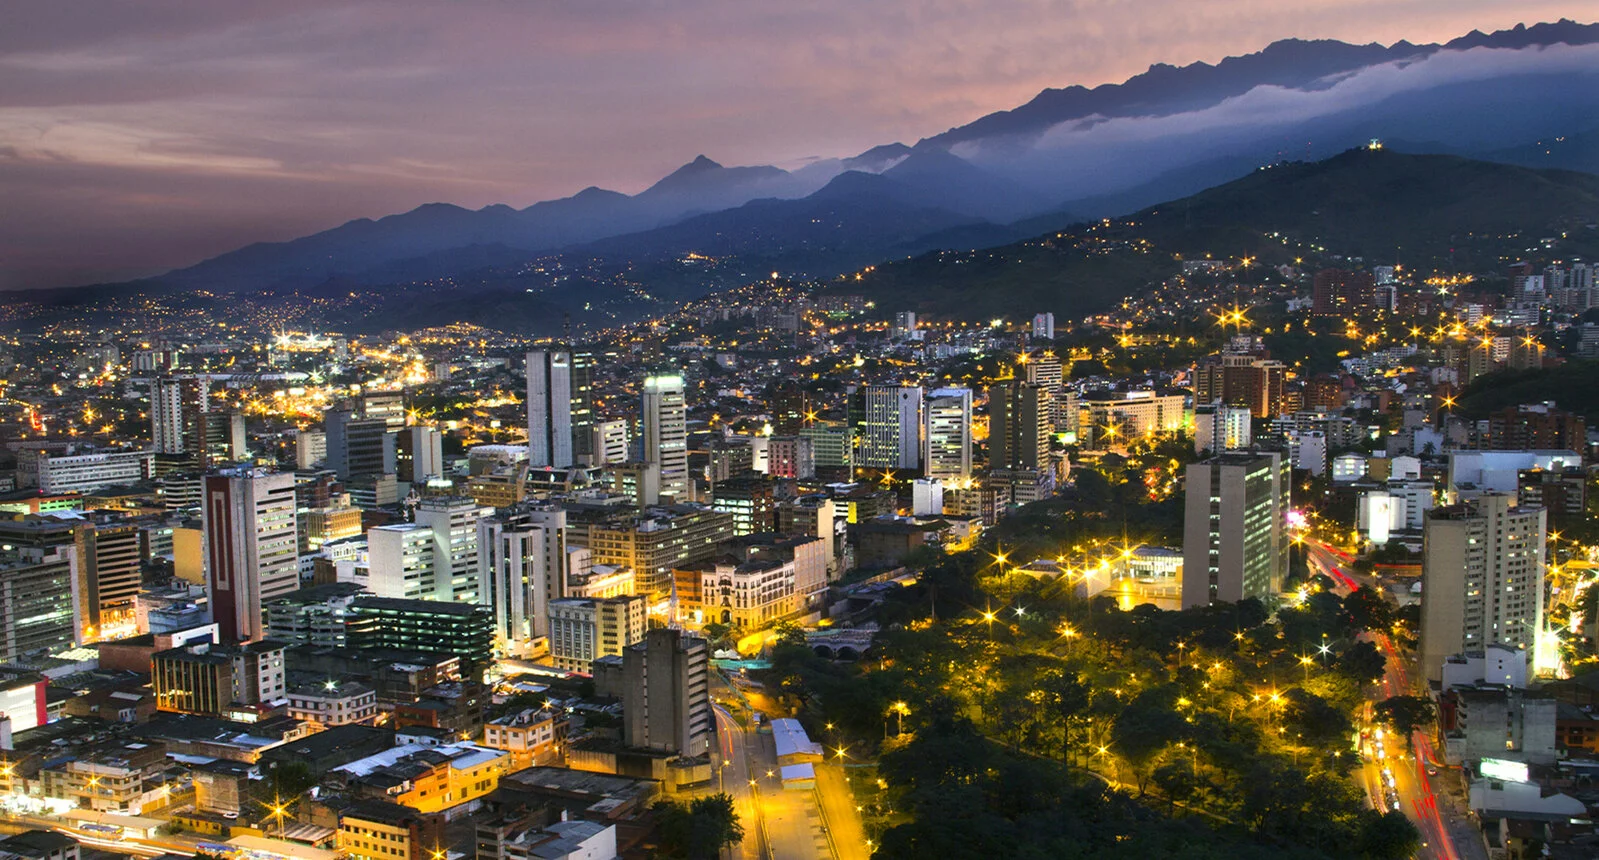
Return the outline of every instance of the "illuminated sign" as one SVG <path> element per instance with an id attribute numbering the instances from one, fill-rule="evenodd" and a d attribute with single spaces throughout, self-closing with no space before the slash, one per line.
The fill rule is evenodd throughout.
<path id="1" fill-rule="evenodd" d="M 1491 758 L 1483 758 L 1480 763 L 1478 770 L 1480 775 L 1485 778 L 1524 783 L 1528 782 L 1528 767 L 1525 763 Z"/>

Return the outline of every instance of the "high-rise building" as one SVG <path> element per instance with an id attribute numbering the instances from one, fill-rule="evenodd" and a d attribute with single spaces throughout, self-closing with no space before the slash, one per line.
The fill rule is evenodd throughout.
<path id="1" fill-rule="evenodd" d="M 1194 446 L 1196 454 L 1224 452 L 1249 448 L 1252 440 L 1251 414 L 1247 408 L 1230 406 L 1219 402 L 1196 406 L 1194 412 Z"/>
<path id="2" fill-rule="evenodd" d="M 444 473 L 441 432 L 435 427 L 424 425 L 415 425 L 401 428 L 396 434 L 396 476 L 398 481 L 410 483 L 421 483 L 430 478 L 441 478 Z"/>
<path id="3" fill-rule="evenodd" d="M 1209 357 L 1195 368 L 1195 403 L 1210 403 L 1219 400 L 1229 405 L 1246 407 L 1255 418 L 1274 418 L 1284 410 L 1286 365 L 1259 354 L 1225 352 L 1221 355 Z"/>
<path id="4" fill-rule="evenodd" d="M 430 497 L 422 500 L 415 511 L 415 523 L 432 531 L 434 543 L 434 561 L 436 568 L 434 599 L 467 603 L 480 603 L 483 593 L 479 568 L 478 521 L 493 511 L 479 505 L 469 497 Z"/>
<path id="5" fill-rule="evenodd" d="M 404 390 L 390 390 L 386 391 L 365 391 L 356 397 L 353 404 L 358 417 L 364 420 L 382 420 L 388 431 L 395 432 L 407 426 L 408 416 Z"/>
<path id="6" fill-rule="evenodd" d="M 198 414 L 208 411 L 209 402 L 206 381 L 195 377 L 159 377 L 152 381 L 150 414 L 152 439 L 156 453 L 172 455 L 194 453 L 196 442 L 193 436 Z"/>
<path id="7" fill-rule="evenodd" d="M 852 478 L 854 465 L 854 434 L 850 427 L 834 423 L 814 423 L 800 431 L 799 436 L 810 441 L 813 461 L 818 474 L 847 479 Z"/>
<path id="8" fill-rule="evenodd" d="M 1085 395 L 1067 394 L 1063 417 L 1063 430 L 1074 434 L 1078 444 L 1089 449 L 1123 449 L 1129 441 L 1159 433 L 1173 433 L 1181 430 L 1184 426 L 1186 397 L 1182 394 L 1162 394 L 1152 390 L 1129 390 Z"/>
<path id="9" fill-rule="evenodd" d="M 590 453 L 594 465 L 602 466 L 625 463 L 628 459 L 630 444 L 628 422 L 624 420 L 596 421 L 590 429 L 591 442 Z"/>
<path id="10" fill-rule="evenodd" d="M 829 496 L 817 494 L 779 502 L 776 509 L 777 532 L 785 535 L 817 537 L 823 542 L 823 553 L 829 571 L 835 571 L 838 563 L 835 545 L 836 537 L 835 504 Z"/>
<path id="11" fill-rule="evenodd" d="M 646 628 L 647 598 L 634 595 L 609 598 L 561 598 L 551 602 L 549 608 L 549 646 L 552 665 L 567 671 L 590 673 L 593 660 L 606 656 L 621 656 L 625 647 L 643 641 Z"/>
<path id="12" fill-rule="evenodd" d="M 47 547 L 23 547 L 8 544 L 0 547 L 0 664 L 53 654 L 70 649 L 75 641 L 75 617 L 72 592 L 74 579 L 78 576 L 78 556 L 69 544 Z"/>
<path id="13" fill-rule="evenodd" d="M 572 406 L 573 399 L 572 362 L 570 354 L 563 351 L 534 351 L 527 354 L 528 455 L 530 465 L 560 467 L 574 465 Z"/>
<path id="14" fill-rule="evenodd" d="M 47 625 L 64 611 L 70 641 L 83 643 L 134 635 L 137 623 L 136 601 L 141 585 L 141 529 L 134 524 L 121 522 L 106 514 L 93 511 L 82 517 L 62 519 L 47 515 L 0 521 L 0 550 L 9 551 L 10 562 L 27 562 L 51 567 L 45 561 L 63 555 L 72 577 L 60 592 L 37 597 L 48 600 L 52 610 L 41 612 L 38 620 L 22 614 L 0 622 L 25 627 L 36 621 Z M 30 576 L 46 576 L 42 568 L 31 571 Z"/>
<path id="15" fill-rule="evenodd" d="M 714 510 L 732 514 L 734 535 L 744 535 L 770 531 L 774 526 L 775 484 L 763 476 L 734 477 L 714 484 L 712 506 Z"/>
<path id="16" fill-rule="evenodd" d="M 768 456 L 767 473 L 774 478 L 795 479 L 812 479 L 816 474 L 813 443 L 810 438 L 795 436 L 773 436 L 768 438 L 767 443 Z"/>
<path id="17" fill-rule="evenodd" d="M 989 395 L 990 420 L 989 449 L 989 469 L 1018 470 L 1044 470 L 1049 468 L 1051 420 L 1051 394 L 1044 385 L 1014 379 L 992 386 Z"/>
<path id="18" fill-rule="evenodd" d="M 1257 598 L 1271 605 L 1287 572 L 1289 543 L 1284 526 L 1289 503 L 1290 471 L 1288 462 L 1278 453 L 1244 454 L 1223 454 L 1188 466 L 1185 480 L 1184 560 L 1182 603 L 1184 608 Z"/>
<path id="19" fill-rule="evenodd" d="M 567 555 L 566 534 L 566 512 L 552 506 L 525 504 L 484 518 L 478 522 L 479 564 L 487 604 L 493 608 L 496 639 L 508 653 L 518 654 L 528 649 L 531 639 L 548 635 L 549 603 L 565 595 Z"/>
<path id="20" fill-rule="evenodd" d="M 571 392 L 570 421 L 574 464 L 595 465 L 599 462 L 596 449 L 594 432 L 596 420 L 593 405 L 593 379 L 597 358 L 591 351 L 575 350 L 571 352 Z"/>
<path id="21" fill-rule="evenodd" d="M 858 466 L 881 469 L 917 469 L 920 464 L 923 390 L 918 386 L 892 385 L 868 385 L 859 393 L 861 407 Z"/>
<path id="22" fill-rule="evenodd" d="M 1031 334 L 1034 339 L 1052 340 L 1055 335 L 1055 320 L 1053 312 L 1037 313 L 1032 319 Z"/>
<path id="23" fill-rule="evenodd" d="M 811 405 L 809 393 L 801 382 L 789 380 L 780 383 L 774 388 L 769 396 L 771 406 L 773 431 L 776 435 L 783 436 L 796 435 L 815 420 L 815 415 Z"/>
<path id="24" fill-rule="evenodd" d="M 54 455 L 44 450 L 24 449 L 17 452 L 17 483 L 24 488 L 36 487 L 42 496 L 72 493 L 88 493 L 111 487 L 131 484 L 152 478 L 155 474 L 155 454 L 150 451 L 109 451 L 71 455 Z"/>
<path id="25" fill-rule="evenodd" d="M 894 339 L 901 340 L 907 340 L 918 339 L 918 325 L 917 314 L 912 311 L 899 311 L 894 314 L 893 325 L 891 334 Z"/>
<path id="26" fill-rule="evenodd" d="M 326 441 L 326 466 L 347 482 L 353 479 L 397 474 L 396 434 L 391 431 L 385 417 L 362 418 L 356 410 L 346 407 L 327 410 L 324 414 Z"/>
<path id="27" fill-rule="evenodd" d="M 1434 508 L 1425 520 L 1422 583 L 1423 593 L 1418 658 L 1421 670 L 1429 680 L 1440 681 L 1445 659 L 1453 655 L 1481 651 L 1488 645 L 1499 644 L 1532 652 L 1543 625 L 1544 567 L 1547 515 L 1544 508 L 1517 505 L 1513 496 L 1488 492 L 1465 504 Z"/>
<path id="28" fill-rule="evenodd" d="M 435 599 L 438 591 L 438 566 L 433 529 L 417 523 L 398 523 L 370 528 L 367 533 L 368 555 L 368 573 L 366 585 L 376 596 L 410 599 Z"/>
<path id="29" fill-rule="evenodd" d="M 645 377 L 642 397 L 643 459 L 653 465 L 660 476 L 659 493 L 680 502 L 691 500 L 691 489 L 687 465 L 686 405 L 684 379 L 679 372 L 657 372 Z"/>
<path id="30" fill-rule="evenodd" d="M 645 634 L 645 640 L 623 649 L 623 737 L 625 745 L 690 757 L 702 755 L 708 751 L 714 729 L 708 689 L 709 649 L 705 640 L 671 629 L 655 629 Z"/>
<path id="31" fill-rule="evenodd" d="M 963 479 L 971 476 L 972 468 L 972 391 L 966 388 L 946 388 L 930 391 L 925 407 L 925 418 L 923 470 L 925 476 L 931 478 Z"/>
<path id="32" fill-rule="evenodd" d="M 214 620 L 219 626 L 223 643 L 257 641 L 264 636 L 262 604 L 299 588 L 297 522 L 293 473 L 269 473 L 243 468 L 205 476 L 202 510 L 203 530 L 203 553 Z"/>

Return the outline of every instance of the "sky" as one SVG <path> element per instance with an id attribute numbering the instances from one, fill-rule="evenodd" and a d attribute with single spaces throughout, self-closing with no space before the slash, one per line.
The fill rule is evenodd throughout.
<path id="1" fill-rule="evenodd" d="M 0 289 L 66 286 L 156 274 L 256 241 L 278 241 L 439 200 L 473 208 L 501 202 L 520 207 L 596 185 L 632 193 L 702 153 L 724 164 L 800 165 L 810 158 L 852 155 L 880 143 L 916 140 L 1026 101 L 1043 88 L 1119 82 L 1159 61 L 1179 65 L 1248 53 L 1280 38 L 1330 38 L 1353 42 L 1442 42 L 1465 33 L 1566 18 L 1592 20 L 1593 0 L 809 0 L 801 4 L 766 0 L 340 0 L 241 2 L 217 0 L 8 0 L 0 14 Z"/>

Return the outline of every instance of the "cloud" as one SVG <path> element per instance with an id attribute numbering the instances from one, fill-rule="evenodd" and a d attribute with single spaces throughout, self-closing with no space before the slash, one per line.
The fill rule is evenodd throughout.
<path id="1" fill-rule="evenodd" d="M 45 223 L 74 225 L 53 234 L 30 229 L 27 248 L 0 261 L 0 286 L 73 282 L 71 259 L 87 254 L 133 271 L 182 265 L 257 239 L 279 238 L 441 199 L 473 207 L 499 202 L 522 206 L 595 184 L 635 192 L 702 151 L 727 164 L 792 163 L 807 157 L 849 155 L 893 139 L 911 141 L 1027 100 L 1044 87 L 1119 81 L 1155 62 L 1183 63 L 1245 53 L 1287 36 L 1423 41 L 1589 12 L 1588 3 L 1571 0 L 934 0 L 824 0 L 803 4 L 694 0 L 590 0 L 562 3 L 521 0 L 284 0 L 248 4 L 195 0 L 21 0 L 8 4 L 0 49 L 0 199 L 28 201 Z M 54 196 L 29 190 L 54 171 L 73 192 Z M 135 211 L 143 237 L 120 233 L 116 213 Z"/>

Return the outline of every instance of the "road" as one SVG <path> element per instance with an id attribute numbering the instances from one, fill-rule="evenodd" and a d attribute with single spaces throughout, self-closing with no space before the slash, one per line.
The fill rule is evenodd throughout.
<path id="1" fill-rule="evenodd" d="M 867 860 L 870 854 L 865 842 L 864 827 L 840 761 L 818 764 L 815 789 L 784 788 L 772 736 L 756 732 L 721 704 L 715 706 L 719 753 L 726 765 L 718 782 L 707 790 L 724 790 L 733 797 L 746 833 L 738 855 L 746 860 Z M 771 707 L 771 703 L 754 691 L 743 697 L 717 683 L 718 694 L 730 702 L 742 699 L 757 707 Z"/>
<path id="2" fill-rule="evenodd" d="M 1373 806 L 1382 811 L 1400 809 L 1422 834 L 1423 847 L 1417 856 L 1442 860 L 1488 860 L 1479 829 L 1457 798 L 1435 792 L 1435 788 L 1457 776 L 1444 770 L 1426 732 L 1414 732 L 1411 738 L 1401 740 L 1390 734 L 1378 740 L 1374 729 L 1372 740 L 1365 745 L 1362 781 Z M 1394 696 L 1421 694 L 1410 675 L 1408 661 L 1385 632 L 1369 637 L 1385 656 L 1384 676 L 1370 695 L 1373 702 Z M 1323 543 L 1307 541 L 1307 561 L 1313 570 L 1326 574 L 1346 590 L 1377 586 L 1371 578 L 1349 569 L 1350 555 Z M 1368 723 L 1371 707 L 1367 706 Z"/>

